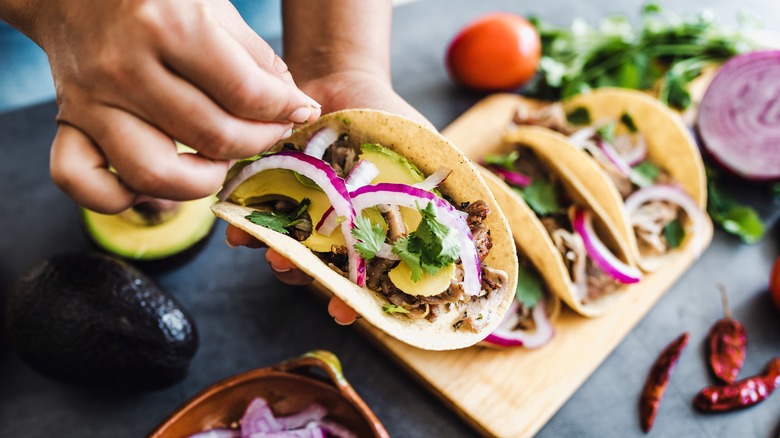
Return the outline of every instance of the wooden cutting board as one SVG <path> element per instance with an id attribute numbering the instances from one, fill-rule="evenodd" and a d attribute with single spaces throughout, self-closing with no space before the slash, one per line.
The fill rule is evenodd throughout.
<path id="1" fill-rule="evenodd" d="M 484 436 L 525 437 L 534 435 L 557 411 L 613 350 L 660 298 L 694 262 L 693 248 L 689 248 L 658 272 L 647 276 L 639 283 L 633 286 L 607 315 L 592 319 L 581 317 L 566 308 L 555 323 L 556 334 L 552 342 L 539 350 L 514 349 L 501 351 L 475 347 L 463 350 L 439 352 L 421 350 L 395 340 L 364 322 L 357 324 L 364 332 L 402 366 Z M 479 156 L 480 146 L 499 140 L 519 100 L 518 95 L 498 94 L 482 100 L 441 132 L 469 156 Z M 712 224 L 708 221 L 703 245 L 708 246 L 712 238 Z M 535 376 L 531 380 L 520 376 Z"/>

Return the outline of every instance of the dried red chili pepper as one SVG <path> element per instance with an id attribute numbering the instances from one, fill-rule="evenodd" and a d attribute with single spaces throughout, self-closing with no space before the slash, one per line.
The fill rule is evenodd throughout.
<path id="1" fill-rule="evenodd" d="M 640 416 L 641 426 L 644 432 L 649 432 L 654 424 L 654 420 L 664 393 L 668 385 L 672 370 L 689 340 L 689 334 L 685 332 L 677 338 L 664 349 L 652 367 L 645 383 L 640 401 Z"/>
<path id="2" fill-rule="evenodd" d="M 731 310 L 728 303 L 725 289 L 722 285 L 718 285 L 721 292 L 725 317 L 717 321 L 711 328 L 708 335 L 709 357 L 709 362 L 714 375 L 724 383 L 731 384 L 736 380 L 745 361 L 747 338 L 746 330 L 740 322 L 732 318 Z"/>
<path id="3" fill-rule="evenodd" d="M 729 385 L 721 386 L 710 386 L 703 389 L 694 399 L 693 403 L 696 408 L 705 412 L 721 412 L 735 410 L 755 405 L 768 397 L 780 384 L 780 358 L 776 358 L 770 362 L 765 373 L 754 377 L 747 378 Z"/>

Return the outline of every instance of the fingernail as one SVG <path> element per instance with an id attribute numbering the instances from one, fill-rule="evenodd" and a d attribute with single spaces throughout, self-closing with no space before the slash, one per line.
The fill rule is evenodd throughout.
<path id="1" fill-rule="evenodd" d="M 225 240 L 226 244 L 231 248 L 237 248 L 237 246 L 232 244 L 226 236 Z"/>
<path id="2" fill-rule="evenodd" d="M 307 122 L 311 116 L 312 112 L 312 108 L 304 106 L 296 109 L 288 118 L 288 120 L 294 123 L 298 123 L 299 124 Z"/>
<path id="3" fill-rule="evenodd" d="M 353 324 L 356 320 L 356 318 L 351 321 L 347 322 L 343 322 L 334 317 L 334 321 L 339 325 L 343 326 L 347 326 Z"/>
<path id="4" fill-rule="evenodd" d="M 270 265 L 272 270 L 278 273 L 284 273 L 289 272 L 293 269 L 292 268 L 280 269 L 276 268 L 273 264 Z"/>
<path id="5" fill-rule="evenodd" d="M 295 129 L 291 128 L 281 136 L 280 140 L 282 139 L 286 139 L 290 137 L 293 134 L 294 130 Z"/>

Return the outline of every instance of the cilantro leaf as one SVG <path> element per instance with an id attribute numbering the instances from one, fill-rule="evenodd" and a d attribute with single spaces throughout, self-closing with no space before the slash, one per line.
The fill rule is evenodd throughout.
<path id="1" fill-rule="evenodd" d="M 410 314 L 409 310 L 406 309 L 400 306 L 393 304 L 387 304 L 382 306 L 383 313 L 384 312 L 390 314 L 400 313 L 405 314 Z"/>
<path id="2" fill-rule="evenodd" d="M 686 233 L 681 221 L 677 218 L 666 225 L 663 230 L 664 235 L 667 243 L 670 249 L 678 248 L 682 242 L 685 237 Z"/>
<path id="3" fill-rule="evenodd" d="M 615 126 L 615 122 L 610 122 L 601 126 L 596 129 L 596 133 L 601 137 L 601 139 L 609 143 L 612 143 L 614 139 Z"/>
<path id="4" fill-rule="evenodd" d="M 620 119 L 621 123 L 630 131 L 628 132 L 634 133 L 638 132 L 638 129 L 632 117 L 629 113 L 625 112 L 621 115 Z"/>
<path id="5" fill-rule="evenodd" d="M 543 281 L 539 275 L 531 266 L 525 265 L 520 265 L 518 273 L 518 281 L 515 295 L 517 299 L 526 309 L 530 309 L 537 305 L 543 294 Z"/>
<path id="6" fill-rule="evenodd" d="M 707 167 L 708 192 L 707 211 L 711 218 L 727 232 L 737 236 L 745 243 L 758 243 L 763 237 L 766 230 L 763 222 L 756 211 L 750 207 L 740 204 L 731 196 L 722 190 L 717 181 L 717 174 L 712 168 Z"/>
<path id="7" fill-rule="evenodd" d="M 282 213 L 259 211 L 255 210 L 249 215 L 245 216 L 246 219 L 256 224 L 286 235 L 289 234 L 288 229 L 301 222 L 300 218 L 307 209 L 311 202 L 309 198 L 304 198 L 299 204 L 293 212 L 287 213 Z"/>
<path id="8" fill-rule="evenodd" d="M 632 183 L 640 187 L 647 187 L 653 185 L 656 179 L 657 179 L 661 172 L 660 168 L 651 162 L 646 160 L 640 163 L 636 166 L 632 168 L 629 178 Z"/>
<path id="9" fill-rule="evenodd" d="M 351 231 L 353 235 L 358 241 L 354 245 L 355 250 L 361 255 L 361 257 L 367 260 L 374 258 L 377 252 L 381 250 L 382 246 L 386 239 L 386 234 L 380 224 L 372 223 L 366 216 L 360 215 L 355 220 L 355 226 Z"/>
<path id="10" fill-rule="evenodd" d="M 515 188 L 521 195 L 526 202 L 537 214 L 542 216 L 561 211 L 563 208 L 560 201 L 557 187 L 553 184 L 541 178 L 535 178 L 530 185 L 523 189 Z"/>
<path id="11" fill-rule="evenodd" d="M 591 125 L 591 119 L 590 114 L 587 108 L 583 107 L 577 107 L 566 115 L 569 123 L 576 125 Z"/>
<path id="12" fill-rule="evenodd" d="M 497 166 L 503 168 L 507 170 L 513 170 L 515 163 L 519 157 L 519 153 L 515 150 L 507 154 L 496 154 L 486 155 L 484 158 L 484 162 L 487 164 Z"/>
<path id="13" fill-rule="evenodd" d="M 442 268 L 451 264 L 459 257 L 460 243 L 457 231 L 438 222 L 434 206 L 431 201 L 424 209 L 418 206 L 418 210 L 421 214 L 422 219 L 417 229 L 406 237 L 398 240 L 394 243 L 392 249 L 410 268 L 412 272 L 412 280 L 416 282 L 421 278 L 423 271 L 430 275 L 434 275 Z"/>

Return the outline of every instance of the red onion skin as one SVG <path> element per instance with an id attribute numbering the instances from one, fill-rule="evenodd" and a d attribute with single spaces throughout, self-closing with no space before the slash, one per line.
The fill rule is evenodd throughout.
<path id="1" fill-rule="evenodd" d="M 598 238 L 593 232 L 592 234 L 585 232 L 587 227 L 586 222 L 589 214 L 583 209 L 577 209 L 573 222 L 574 230 L 583 238 L 588 254 L 605 273 L 619 282 L 625 284 L 632 284 L 641 281 L 641 273 L 627 265 L 623 267 L 609 264 L 608 260 L 604 257 L 593 254 L 591 248 L 595 252 L 596 242 Z M 632 272 L 625 272 L 628 268 Z M 624 263 L 622 262 L 618 260 L 619 263 Z"/>
<path id="2" fill-rule="evenodd" d="M 724 169 L 746 179 L 757 181 L 776 181 L 780 180 L 780 101 L 780 88 L 776 79 L 780 76 L 780 50 L 767 50 L 735 56 L 721 67 L 704 95 L 698 112 L 697 129 L 705 152 Z"/>

